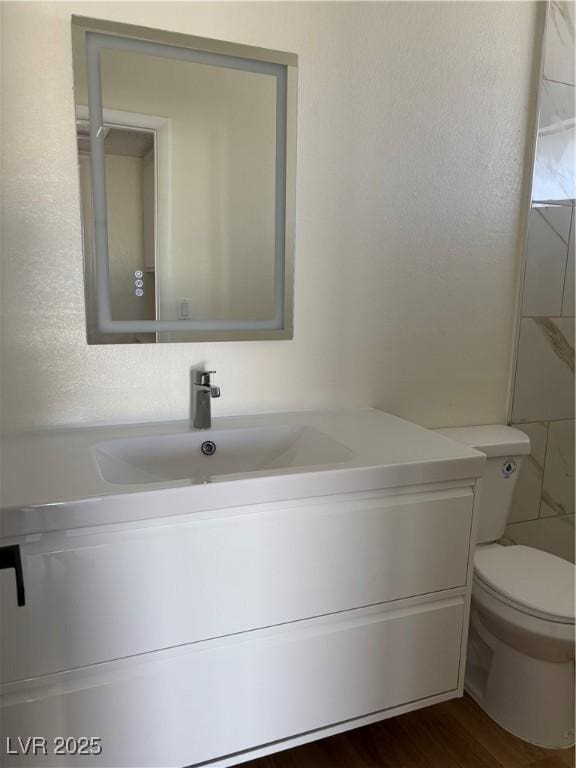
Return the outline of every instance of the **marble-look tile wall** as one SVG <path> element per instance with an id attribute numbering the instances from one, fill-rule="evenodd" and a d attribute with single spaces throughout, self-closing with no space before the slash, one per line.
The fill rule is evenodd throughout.
<path id="1" fill-rule="evenodd" d="M 576 142 L 574 14 L 575 2 L 550 2 L 547 22 L 539 126 L 527 246 L 512 408 L 511 423 L 531 436 L 532 452 L 522 465 L 506 536 L 513 541 L 537 547 L 574 561 L 574 354 L 575 196 L 574 151 Z"/>

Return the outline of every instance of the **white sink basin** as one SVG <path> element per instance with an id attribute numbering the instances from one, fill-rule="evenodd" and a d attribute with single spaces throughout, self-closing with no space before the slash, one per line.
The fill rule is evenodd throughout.
<path id="1" fill-rule="evenodd" d="M 116 484 L 142 484 L 185 479 L 201 483 L 220 476 L 292 467 L 305 467 L 343 463 L 354 457 L 353 451 L 312 427 L 274 425 L 272 426 L 205 430 L 177 434 L 151 435 L 111 440 L 94 444 L 93 452 L 104 481 Z M 208 440 L 216 444 L 216 452 L 206 456 L 200 447 Z"/>
<path id="2" fill-rule="evenodd" d="M 361 410 L 267 414 L 216 418 L 210 430 L 193 430 L 189 421 L 58 429 L 4 436 L 0 458 L 1 466 L 0 535 L 11 536 L 196 513 L 209 514 L 214 510 L 331 495 L 470 479 L 482 475 L 486 456 L 439 434 L 377 410 Z M 213 456 L 202 455 L 201 444 L 209 439 L 217 445 Z"/>

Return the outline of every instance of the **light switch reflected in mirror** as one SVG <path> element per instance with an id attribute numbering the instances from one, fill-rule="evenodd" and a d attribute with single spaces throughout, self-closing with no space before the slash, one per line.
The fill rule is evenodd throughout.
<path id="1" fill-rule="evenodd" d="M 89 343 L 125 343 L 173 341 L 292 338 L 294 211 L 296 60 L 295 55 L 74 17 L 73 34 L 76 118 L 83 224 L 87 326 Z"/>

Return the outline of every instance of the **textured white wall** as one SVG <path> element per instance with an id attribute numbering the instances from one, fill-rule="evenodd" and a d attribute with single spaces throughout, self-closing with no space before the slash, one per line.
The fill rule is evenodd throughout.
<path id="1" fill-rule="evenodd" d="M 9 3 L 3 5 L 3 185 L 4 189 L 2 341 L 3 415 L 10 428 L 58 424 L 182 418 L 188 416 L 190 365 L 204 363 L 217 370 L 223 396 L 215 405 L 216 413 L 374 405 L 430 426 L 498 421 L 505 418 L 517 270 L 524 155 L 532 117 L 535 82 L 532 69 L 534 39 L 541 16 L 535 3 L 138 3 Z M 70 18 L 72 12 L 296 52 L 300 56 L 299 96 L 295 333 L 294 341 L 88 347 L 85 340 L 80 218 L 72 85 Z"/>

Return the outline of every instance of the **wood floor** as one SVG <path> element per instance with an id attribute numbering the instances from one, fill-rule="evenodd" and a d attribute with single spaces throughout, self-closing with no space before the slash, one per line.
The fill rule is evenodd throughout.
<path id="1" fill-rule="evenodd" d="M 243 764 L 244 768 L 575 768 L 574 750 L 546 750 L 523 742 L 499 727 L 466 695 L 463 699 L 456 699 L 293 749 Z"/>

